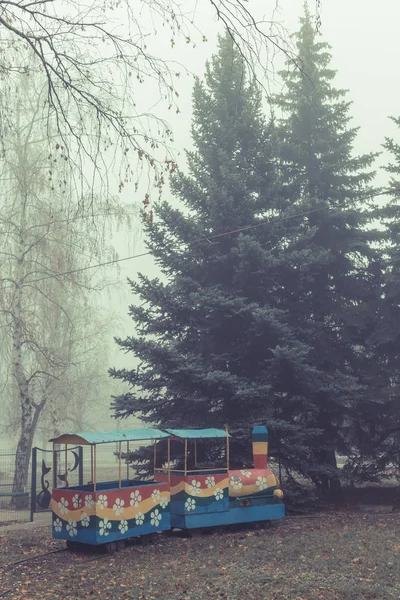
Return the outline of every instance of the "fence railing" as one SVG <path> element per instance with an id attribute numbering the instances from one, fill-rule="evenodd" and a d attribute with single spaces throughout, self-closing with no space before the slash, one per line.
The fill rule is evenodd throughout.
<path id="1" fill-rule="evenodd" d="M 20 492 L 13 492 L 13 484 L 16 453 L 0 453 L 0 526 L 3 524 L 16 521 L 28 521 L 31 519 L 30 506 L 30 495 L 28 489 Z"/>
<path id="2" fill-rule="evenodd" d="M 69 448 L 66 456 L 64 449 L 58 449 L 55 454 L 56 464 L 53 465 L 53 452 L 49 449 L 33 448 L 29 468 L 27 487 L 21 492 L 13 493 L 13 484 L 16 454 L 5 451 L 0 451 L 0 526 L 10 522 L 33 520 L 35 512 L 51 511 L 51 494 L 55 478 L 57 487 L 80 485 L 88 483 L 92 479 L 90 446 L 81 447 Z M 96 479 L 98 483 L 118 478 L 118 445 L 108 444 L 97 448 Z M 122 477 L 132 476 L 134 472 L 130 466 L 123 464 Z M 130 450 L 135 450 L 141 443 L 131 445 Z"/>

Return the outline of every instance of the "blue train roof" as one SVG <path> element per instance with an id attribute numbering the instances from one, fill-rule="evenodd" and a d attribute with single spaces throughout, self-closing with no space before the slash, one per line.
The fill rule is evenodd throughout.
<path id="1" fill-rule="evenodd" d="M 64 434 L 48 441 L 58 444 L 93 445 L 124 441 L 140 441 L 161 439 L 171 437 L 170 434 L 158 429 L 148 428 L 140 428 L 138 429 L 132 429 L 116 431 L 96 432 L 83 432 Z"/>
<path id="2" fill-rule="evenodd" d="M 214 428 L 200 429 L 169 429 L 163 430 L 151 428 L 139 428 L 137 429 L 132 429 L 116 431 L 96 432 L 87 432 L 67 433 L 51 439 L 48 441 L 58 444 L 81 445 L 93 445 L 117 442 L 140 441 L 164 439 L 172 436 L 182 439 L 205 439 L 226 438 L 228 433 L 224 430 Z"/>
<path id="3" fill-rule="evenodd" d="M 219 438 L 226 438 L 227 434 L 225 430 L 218 429 L 214 428 L 209 428 L 205 429 L 166 429 L 166 431 L 173 436 L 183 439 L 196 439 Z"/>

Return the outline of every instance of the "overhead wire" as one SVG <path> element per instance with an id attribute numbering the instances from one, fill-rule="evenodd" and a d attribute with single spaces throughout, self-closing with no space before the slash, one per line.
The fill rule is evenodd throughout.
<path id="1" fill-rule="evenodd" d="M 205 240 L 209 241 L 213 239 L 235 234 L 268 224 L 271 224 L 289 219 L 307 215 L 324 210 L 328 209 L 328 207 L 323 207 L 319 208 L 274 219 L 269 219 L 252 225 L 244 226 L 240 228 L 217 234 L 205 235 L 187 244 L 190 246 Z M 66 271 L 60 273 L 56 273 L 33 279 L 26 280 L 27 284 L 35 283 L 46 280 L 65 276 L 93 269 L 111 265 L 126 261 L 140 258 L 151 255 L 152 251 L 148 251 L 125 257 L 118 258 L 88 266 Z M 186 244 L 182 242 L 176 246 L 182 246 Z"/>
<path id="2" fill-rule="evenodd" d="M 276 223 L 328 210 L 332 210 L 331 206 L 324 206 L 310 210 L 279 217 L 275 219 L 267 219 L 255 224 L 248 225 L 224 232 L 208 235 L 204 234 L 203 236 L 188 243 L 181 242 L 178 246 L 186 245 L 191 246 L 205 240 L 209 241 L 215 239 L 251 230 L 262 226 Z M 38 278 L 27 280 L 26 283 L 31 284 L 54 278 L 62 277 L 93 269 L 111 265 L 130 260 L 133 260 L 147 256 L 152 255 L 152 251 L 148 251 L 129 256 L 110 260 L 58 273 L 51 274 Z M 400 193 L 400 188 L 388 188 L 382 191 L 357 199 L 362 200 L 392 193 Z"/>

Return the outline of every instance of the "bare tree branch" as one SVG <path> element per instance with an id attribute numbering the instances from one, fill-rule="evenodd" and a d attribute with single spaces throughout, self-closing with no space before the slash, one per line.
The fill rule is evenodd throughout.
<path id="1" fill-rule="evenodd" d="M 59 379 L 60 378 L 53 374 L 48 372 L 48 371 L 37 370 L 32 373 L 32 374 L 27 380 L 28 384 L 35 378 L 40 375 L 43 375 L 49 378 Z"/>
<path id="2" fill-rule="evenodd" d="M 98 202 L 100 217 L 88 227 L 89 220 L 83 209 L 72 208 L 73 199 L 63 194 L 64 189 L 68 189 L 69 169 L 56 164 L 46 168 L 48 150 L 43 143 L 43 121 L 39 110 L 40 100 L 34 92 L 43 90 L 43 85 L 37 85 L 36 72 L 19 73 L 19 94 L 13 101 L 14 122 L 9 121 L 4 146 L 6 150 L 0 160 L 0 176 L 3 186 L 0 201 L 0 220 L 4 230 L 0 237 L 0 328 L 3 337 L 0 349 L 0 380 L 12 376 L 8 390 L 14 401 L 10 404 L 10 422 L 19 425 L 19 438 L 15 472 L 14 489 L 20 491 L 26 484 L 30 450 L 37 425 L 43 417 L 55 423 L 59 409 L 64 420 L 72 416 L 78 423 L 75 413 L 83 418 L 87 405 L 84 397 L 77 398 L 73 383 L 73 377 L 86 377 L 88 372 L 95 370 L 102 381 L 106 373 L 106 364 L 100 365 L 98 357 L 104 345 L 104 322 L 95 322 L 99 311 L 91 302 L 90 294 L 102 285 L 101 274 L 73 273 L 66 279 L 58 274 L 65 269 L 76 270 L 79 266 L 100 256 L 115 256 L 115 252 L 106 243 L 108 228 L 107 222 L 110 214 L 123 219 L 124 207 L 114 200 Z M 59 177 L 59 173 L 67 182 L 63 189 L 54 190 L 54 176 Z M 10 102 L 10 90 L 5 90 L 0 96 L 0 108 Z M 82 363 L 82 374 L 79 374 L 78 363 Z M 86 379 L 87 391 L 90 383 Z M 96 397 L 88 394 L 88 399 Z"/>
<path id="3" fill-rule="evenodd" d="M 158 116 L 153 107 L 160 103 L 179 111 L 177 83 L 180 72 L 191 70 L 183 65 L 152 54 L 147 43 L 157 35 L 158 27 L 170 27 L 172 47 L 180 38 L 193 46 L 207 37 L 196 25 L 197 0 L 142 0 L 140 5 L 130 0 L 111 1 L 97 0 L 56 2 L 52 0 L 0 0 L 0 44 L 18 51 L 19 59 L 0 60 L 0 76 L 6 84 L 13 75 L 38 69 L 45 75 L 47 90 L 45 107 L 49 123 L 55 123 L 59 138 L 56 156 L 61 160 L 69 160 L 83 176 L 85 160 L 91 162 L 95 171 L 105 179 L 111 153 L 118 164 L 120 184 L 137 177 L 145 162 L 154 169 L 154 183 L 162 186 L 165 172 L 173 167 L 172 132 L 167 122 Z M 260 81 L 271 74 L 273 55 L 281 51 L 293 59 L 285 30 L 276 18 L 276 8 L 271 19 L 256 15 L 246 0 L 208 0 L 208 5 L 232 37 L 251 71 Z M 159 96 L 152 99 L 152 107 L 144 108 L 140 84 L 155 82 Z"/>

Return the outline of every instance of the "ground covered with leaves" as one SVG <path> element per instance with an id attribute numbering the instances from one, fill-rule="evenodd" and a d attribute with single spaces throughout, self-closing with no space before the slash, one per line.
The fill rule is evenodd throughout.
<path id="1" fill-rule="evenodd" d="M 64 550 L 64 543 L 52 539 L 48 527 L 21 531 L 0 531 L 0 598 L 19 600 L 80 600 L 97 598 L 119 600 L 221 600 L 359 600 L 400 598 L 400 515 L 321 515 L 314 518 L 287 519 L 277 527 L 266 530 L 241 530 L 195 536 L 187 539 L 177 534 L 170 536 L 158 535 L 154 544 L 147 546 L 133 545 L 112 556 L 96 552 L 74 553 Z"/>

